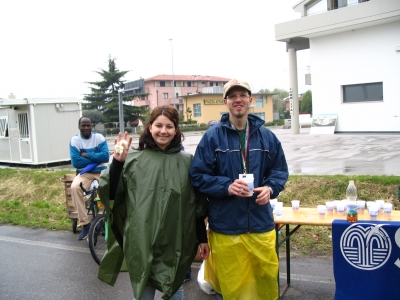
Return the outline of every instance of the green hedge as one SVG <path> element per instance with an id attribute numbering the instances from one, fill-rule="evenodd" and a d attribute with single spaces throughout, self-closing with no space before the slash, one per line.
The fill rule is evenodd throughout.
<path id="1" fill-rule="evenodd" d="M 269 122 L 264 123 L 264 126 L 280 126 L 284 125 L 284 120 L 275 120 L 277 121 Z"/>
<path id="2" fill-rule="evenodd" d="M 197 126 L 180 126 L 180 128 L 182 132 L 195 131 L 204 131 L 208 129 L 210 127 L 204 124 L 200 124 L 199 126 L 195 125 Z"/>

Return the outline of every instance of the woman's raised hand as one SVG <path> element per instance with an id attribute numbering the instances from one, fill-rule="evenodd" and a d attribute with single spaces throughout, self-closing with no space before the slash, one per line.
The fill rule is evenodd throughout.
<path id="1" fill-rule="evenodd" d="M 132 136 L 128 138 L 128 133 L 125 131 L 123 138 L 121 132 L 119 133 L 117 138 L 114 141 L 115 148 L 114 149 L 113 158 L 121 162 L 124 162 L 127 156 L 127 154 L 132 142 Z"/>

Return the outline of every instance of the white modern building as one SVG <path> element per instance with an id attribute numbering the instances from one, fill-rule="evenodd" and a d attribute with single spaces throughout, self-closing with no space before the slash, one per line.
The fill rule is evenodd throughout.
<path id="1" fill-rule="evenodd" d="M 290 83 L 293 91 L 293 106 L 297 104 L 297 80 L 305 80 L 312 83 L 313 107 L 313 115 L 326 114 L 337 114 L 336 132 L 393 132 L 400 133 L 400 0 L 303 0 L 294 5 L 293 9 L 301 14 L 302 18 L 275 25 L 275 37 L 277 41 L 285 42 L 289 56 Z M 296 52 L 304 49 L 310 49 L 311 74 L 306 78 L 297 78 Z M 298 122 L 297 107 L 293 107 L 292 123 L 292 133 L 298 130 L 294 122 Z"/>

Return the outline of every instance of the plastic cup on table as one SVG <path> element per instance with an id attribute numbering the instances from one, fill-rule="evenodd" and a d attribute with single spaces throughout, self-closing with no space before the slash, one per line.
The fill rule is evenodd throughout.
<path id="1" fill-rule="evenodd" d="M 376 202 L 374 201 L 367 201 L 366 204 L 367 209 L 369 209 L 370 206 L 375 206 L 376 204 Z"/>
<path id="2" fill-rule="evenodd" d="M 331 201 L 327 202 L 326 203 L 326 210 L 328 214 L 333 214 L 334 207 L 334 203 Z"/>
<path id="3" fill-rule="evenodd" d="M 383 205 L 385 201 L 383 200 L 375 200 L 375 201 L 378 205 L 378 206 L 379 211 L 377 212 L 383 212 Z"/>
<path id="4" fill-rule="evenodd" d="M 317 206 L 318 212 L 320 217 L 324 217 L 326 212 L 326 205 L 319 205 Z"/>
<path id="5" fill-rule="evenodd" d="M 293 200 L 291 201 L 293 210 L 298 210 L 299 208 L 299 206 L 300 200 Z"/>
<path id="6" fill-rule="evenodd" d="M 342 201 L 341 199 L 341 202 L 344 206 L 345 212 L 347 209 L 348 200 L 347 199 L 343 199 Z"/>
<path id="7" fill-rule="evenodd" d="M 387 217 L 391 215 L 393 205 L 391 204 L 393 203 L 384 203 L 383 205 L 384 215 L 387 216 Z"/>
<path id="8" fill-rule="evenodd" d="M 378 215 L 379 209 L 380 208 L 376 205 L 370 205 L 368 211 L 369 209 L 370 220 L 376 220 Z"/>
<path id="9" fill-rule="evenodd" d="M 337 210 L 337 206 L 339 202 L 340 204 L 340 200 L 334 200 L 332 201 L 334 208 L 334 210 Z"/>
<path id="10" fill-rule="evenodd" d="M 275 205 L 275 215 L 278 217 L 282 216 L 283 210 L 283 202 L 277 202 Z"/>
<path id="11" fill-rule="evenodd" d="M 345 206 L 340 200 L 337 205 L 337 214 L 340 216 L 344 215 L 345 211 Z"/>
<path id="12" fill-rule="evenodd" d="M 363 200 L 357 200 L 358 212 L 359 213 L 363 214 L 364 212 L 365 206 L 365 202 L 367 201 Z"/>

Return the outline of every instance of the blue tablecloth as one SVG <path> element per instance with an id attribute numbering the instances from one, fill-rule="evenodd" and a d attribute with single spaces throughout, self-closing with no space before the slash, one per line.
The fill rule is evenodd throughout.
<path id="1" fill-rule="evenodd" d="M 400 299 L 400 222 L 386 221 L 359 221 L 355 223 L 350 223 L 343 220 L 335 220 L 332 225 L 333 260 L 336 285 L 335 300 L 358 300 L 375 299 L 396 300 Z"/>

